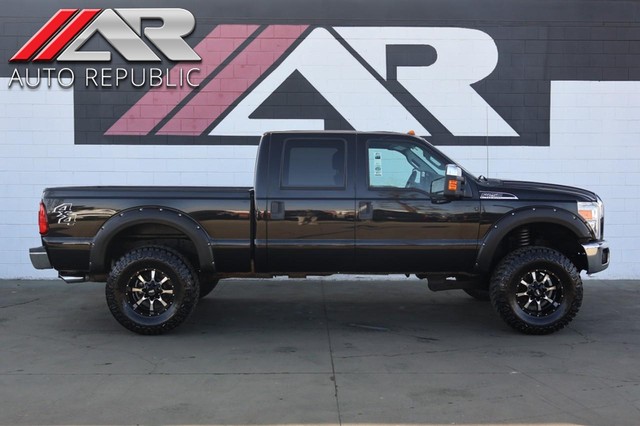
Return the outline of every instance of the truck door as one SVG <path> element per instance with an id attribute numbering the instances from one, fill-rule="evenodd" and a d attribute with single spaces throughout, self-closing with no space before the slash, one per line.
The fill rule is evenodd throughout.
<path id="1" fill-rule="evenodd" d="M 348 272 L 353 270 L 355 263 L 355 134 L 306 135 L 302 133 L 273 133 L 271 137 L 268 198 L 267 203 L 267 263 L 269 272 Z"/>
<path id="2" fill-rule="evenodd" d="M 427 144 L 413 138 L 394 135 L 374 135 L 360 134 L 357 141 L 359 170 L 356 197 L 357 220 L 356 225 L 356 262 L 358 271 L 411 273 L 420 272 L 441 272 L 471 270 L 475 259 L 479 225 L 479 201 L 477 197 L 470 197 L 459 200 L 435 203 L 430 199 L 430 187 L 433 180 L 444 177 L 447 159 Z"/>

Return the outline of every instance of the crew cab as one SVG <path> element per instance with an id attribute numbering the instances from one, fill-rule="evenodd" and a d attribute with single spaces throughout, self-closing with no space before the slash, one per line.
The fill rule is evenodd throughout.
<path id="1" fill-rule="evenodd" d="M 490 179 L 474 176 L 423 139 L 409 134 L 383 132 L 266 132 L 258 147 L 254 187 L 69 187 L 44 189 L 39 218 L 42 246 L 30 250 L 31 261 L 37 269 L 55 268 L 65 282 L 106 281 L 106 302 L 115 319 L 128 329 L 141 334 L 159 334 L 179 326 L 193 311 L 199 299 L 210 293 L 220 279 L 236 277 L 310 276 L 336 274 L 413 274 L 427 280 L 432 291 L 460 289 L 479 299 L 490 300 L 498 314 L 512 327 L 527 334 L 547 334 L 565 327 L 579 311 L 583 293 L 580 271 L 593 274 L 609 266 L 609 246 L 603 239 L 604 207 L 599 197 L 591 191 L 559 185 Z"/>

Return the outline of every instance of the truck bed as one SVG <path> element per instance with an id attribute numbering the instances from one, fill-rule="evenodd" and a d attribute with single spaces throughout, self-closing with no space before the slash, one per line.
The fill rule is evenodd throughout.
<path id="1" fill-rule="evenodd" d="M 49 217 L 50 231 L 44 238 L 52 265 L 59 270 L 71 270 L 90 271 L 90 249 L 100 229 L 112 218 L 125 212 L 142 209 L 156 209 L 168 212 L 172 211 L 192 218 L 209 236 L 217 270 L 222 272 L 230 270 L 250 270 L 252 239 L 252 187 L 183 187 L 149 186 L 122 187 L 116 186 L 88 186 L 84 187 L 65 187 L 45 189 L 43 199 Z M 135 229 L 145 233 L 154 233 L 153 228 L 141 225 Z"/>

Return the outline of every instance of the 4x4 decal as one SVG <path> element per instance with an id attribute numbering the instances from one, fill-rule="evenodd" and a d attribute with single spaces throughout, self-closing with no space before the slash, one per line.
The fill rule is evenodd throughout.
<path id="1" fill-rule="evenodd" d="M 72 207 L 73 207 L 72 203 L 64 203 L 57 206 L 53 209 L 53 213 L 56 214 L 57 222 L 59 224 L 65 224 L 69 226 L 73 226 L 76 222 L 76 214 L 72 212 Z"/>

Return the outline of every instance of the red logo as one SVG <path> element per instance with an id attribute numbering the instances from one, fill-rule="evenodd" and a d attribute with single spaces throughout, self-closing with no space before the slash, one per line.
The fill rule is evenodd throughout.
<path id="1" fill-rule="evenodd" d="M 143 36 L 168 58 L 173 61 L 200 61 L 200 58 L 183 39 L 195 29 L 195 18 L 188 10 L 176 8 L 132 9 L 61 9 L 11 58 L 9 62 L 50 62 L 54 60 L 69 62 L 90 62 L 111 61 L 111 51 L 81 51 L 80 49 L 97 31 L 128 61 L 141 62 L 157 62 L 162 61 L 142 38 Z M 161 19 L 163 26 L 142 28 L 142 19 Z"/>

